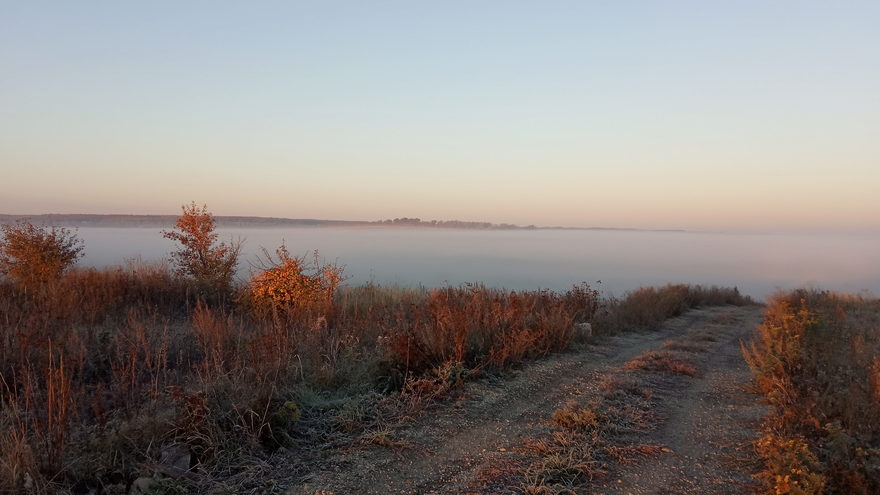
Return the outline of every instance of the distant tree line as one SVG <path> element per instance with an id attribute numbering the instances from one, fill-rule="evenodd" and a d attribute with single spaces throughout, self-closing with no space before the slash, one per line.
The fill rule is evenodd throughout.
<path id="1" fill-rule="evenodd" d="M 410 218 L 406 217 L 374 221 L 354 221 L 242 216 L 214 216 L 217 227 L 259 227 L 280 226 L 303 227 L 349 227 L 382 225 L 397 226 L 431 227 L 465 229 L 535 229 L 534 224 L 525 227 L 507 223 L 496 224 L 488 222 L 478 222 L 454 220 L 436 220 L 424 221 L 419 218 Z M 21 221 L 26 221 L 36 225 L 78 227 L 139 227 L 146 228 L 157 227 L 166 228 L 174 226 L 178 217 L 173 215 L 67 214 L 19 215 L 0 215 L 0 225 L 11 224 Z"/>
<path id="2" fill-rule="evenodd" d="M 423 221 L 419 218 L 413 218 L 404 217 L 392 219 L 380 220 L 377 223 L 385 225 L 406 226 L 431 227 L 467 229 L 533 229 L 538 227 L 532 225 L 523 227 L 507 223 L 496 224 L 488 222 L 480 222 L 453 220 L 437 220 Z"/>

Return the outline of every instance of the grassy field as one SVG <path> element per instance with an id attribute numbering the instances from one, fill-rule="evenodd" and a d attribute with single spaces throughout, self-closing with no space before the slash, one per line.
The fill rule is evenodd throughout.
<path id="1" fill-rule="evenodd" d="M 756 377 L 757 386 L 774 410 L 764 424 L 764 434 L 757 446 L 766 466 L 762 476 L 769 493 L 814 494 L 880 494 L 880 300 L 813 290 L 798 290 L 777 295 L 770 302 L 756 338 L 744 351 Z"/>
<path id="2" fill-rule="evenodd" d="M 561 351 L 591 335 L 647 328 L 665 318 L 703 304 L 746 302 L 735 290 L 681 286 L 639 289 L 620 299 L 603 300 L 585 283 L 562 293 L 547 291 L 502 291 L 477 285 L 415 290 L 392 287 L 321 285 L 317 274 L 309 297 L 260 299 L 272 277 L 257 278 L 222 297 L 207 298 L 165 264 L 137 264 L 106 270 L 74 269 L 38 288 L 23 289 L 8 281 L 0 284 L 0 491 L 59 492 L 97 490 L 102 493 L 126 493 L 137 478 L 162 479 L 166 489 L 194 489 L 211 479 L 235 476 L 282 446 L 327 442 L 362 431 L 437 398 L 472 375 L 502 372 L 522 361 Z"/>

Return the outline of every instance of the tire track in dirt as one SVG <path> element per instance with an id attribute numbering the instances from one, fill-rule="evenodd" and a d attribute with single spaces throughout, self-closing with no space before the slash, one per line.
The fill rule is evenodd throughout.
<path id="1" fill-rule="evenodd" d="M 752 307 L 699 308 L 667 321 L 657 331 L 646 333 L 630 333 L 602 339 L 577 352 L 558 355 L 528 364 L 512 378 L 501 381 L 477 381 L 466 384 L 459 399 L 435 405 L 422 412 L 414 421 L 391 432 L 395 440 L 403 443 L 407 448 L 395 449 L 378 446 L 368 446 L 336 455 L 326 463 L 326 468 L 301 480 L 287 492 L 293 494 L 442 494 L 481 493 L 478 480 L 481 474 L 508 463 L 524 440 L 546 430 L 551 413 L 573 399 L 594 393 L 602 376 L 646 350 L 657 348 L 664 341 L 707 326 L 721 315 L 734 314 L 736 319 L 723 350 L 723 370 L 735 365 L 732 350 L 748 333 L 759 315 L 759 309 Z M 630 483 L 622 481 L 609 486 L 609 493 L 628 493 L 625 487 L 632 487 L 632 493 L 688 493 L 642 491 L 637 482 Z M 672 440 L 678 430 L 661 429 L 670 435 L 666 442 L 677 456 L 703 457 L 701 453 L 690 453 Z M 743 377 L 722 372 L 715 380 L 711 372 L 699 380 L 738 381 Z M 516 486 L 500 490 L 496 487 L 484 493 L 517 493 Z M 704 394 L 708 394 L 717 387 L 706 381 Z M 689 395 L 703 397 L 696 384 Z M 687 401 L 681 403 L 681 414 L 687 406 Z M 700 416 L 700 421 L 709 421 L 708 416 Z M 675 411 L 670 410 L 670 418 L 677 417 Z M 670 469 L 672 465 L 664 465 L 659 468 Z"/>
<path id="2" fill-rule="evenodd" d="M 660 412 L 666 417 L 657 430 L 646 436 L 645 441 L 666 446 L 672 452 L 642 460 L 619 471 L 614 478 L 594 487 L 595 493 L 639 495 L 704 494 L 734 494 L 755 493 L 755 479 L 750 475 L 761 468 L 756 465 L 752 443 L 766 410 L 759 402 L 759 398 L 745 389 L 751 378 L 751 373 L 741 354 L 740 342 L 748 337 L 754 326 L 760 323 L 760 311 L 734 313 L 741 319 L 718 333 L 724 338 L 717 347 L 696 357 L 697 367 L 705 372 L 695 378 L 680 377 L 672 382 L 655 384 L 652 388 L 659 403 Z"/>

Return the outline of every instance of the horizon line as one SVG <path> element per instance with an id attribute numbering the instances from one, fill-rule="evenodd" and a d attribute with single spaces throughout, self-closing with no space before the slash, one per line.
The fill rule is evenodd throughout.
<path id="1" fill-rule="evenodd" d="M 374 220 L 328 219 L 249 215 L 213 215 L 218 223 L 237 222 L 246 223 L 250 222 L 279 223 L 304 223 L 308 226 L 347 226 L 407 227 L 477 229 L 492 230 L 595 230 L 661 232 L 704 233 L 709 232 L 680 228 L 651 228 L 604 226 L 572 226 L 499 223 L 486 221 L 449 219 L 445 220 L 435 219 L 423 220 L 418 217 L 402 217 Z M 146 221 L 171 220 L 177 218 L 178 214 L 107 213 L 55 213 L 21 214 L 0 213 L 0 225 L 10 220 L 14 221 L 30 219 L 51 218 L 73 222 L 78 217 L 88 217 L 93 219 L 108 218 L 139 218 Z M 67 226 L 77 226 L 75 223 Z M 67 225 L 56 225 L 62 227 Z"/>

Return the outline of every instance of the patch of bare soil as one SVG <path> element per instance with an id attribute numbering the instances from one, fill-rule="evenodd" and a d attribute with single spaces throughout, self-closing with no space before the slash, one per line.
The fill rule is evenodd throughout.
<path id="1" fill-rule="evenodd" d="M 656 429 L 640 434 L 639 443 L 663 448 L 626 465 L 613 463 L 601 469 L 609 473 L 577 488 L 577 492 L 652 494 L 689 493 L 748 493 L 751 488 L 751 440 L 762 413 L 756 398 L 743 390 L 751 375 L 739 354 L 739 341 L 746 338 L 760 318 L 759 307 L 723 307 L 694 310 L 667 322 L 656 332 L 627 334 L 604 339 L 578 352 L 559 355 L 527 365 L 512 378 L 499 381 L 484 380 L 467 383 L 457 399 L 428 407 L 415 420 L 382 433 L 378 438 L 335 453 L 317 470 L 286 482 L 289 494 L 412 494 L 521 493 L 525 485 L 519 471 L 529 462 L 522 446 L 550 431 L 553 412 L 573 402 L 585 403 L 601 394 L 601 384 L 622 370 L 627 363 L 647 351 L 672 352 L 686 357 L 698 370 L 697 376 L 638 370 L 652 392 Z"/>

